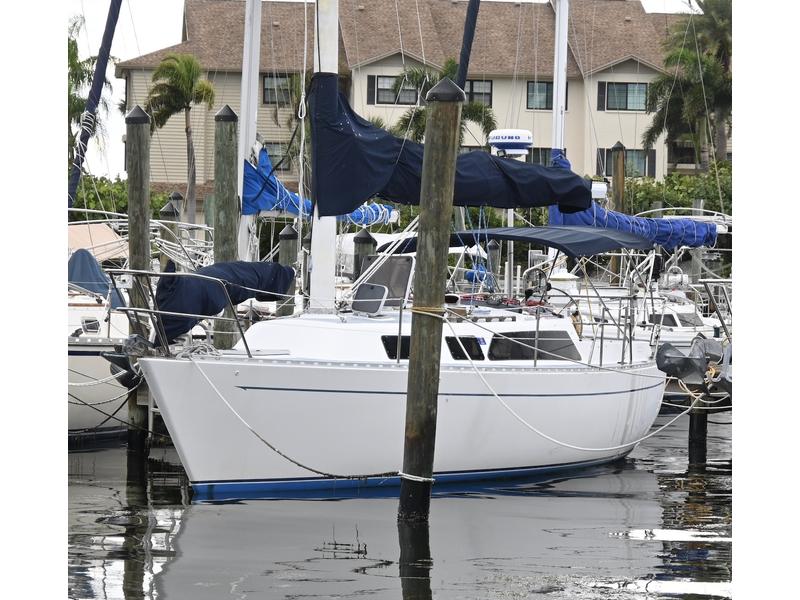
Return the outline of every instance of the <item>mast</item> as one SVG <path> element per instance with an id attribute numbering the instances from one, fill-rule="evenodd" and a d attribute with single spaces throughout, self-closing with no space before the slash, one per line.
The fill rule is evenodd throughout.
<path id="1" fill-rule="evenodd" d="M 554 71 L 553 76 L 553 118 L 551 156 L 557 149 L 563 156 L 564 144 L 566 87 L 567 83 L 567 69 L 569 0 L 553 0 L 553 6 L 555 13 Z M 559 210 L 557 206 L 548 206 L 548 224 L 557 224 L 561 222 L 559 218 Z M 555 259 L 557 252 L 554 248 L 548 248 L 548 257 L 551 261 Z"/>
<path id="2" fill-rule="evenodd" d="M 261 0 L 246 0 L 244 42 L 242 66 L 241 102 L 239 126 L 237 185 L 240 207 L 240 215 L 243 196 L 243 184 L 244 164 L 256 139 L 259 78 L 261 18 Z M 250 229 L 255 220 L 255 215 L 241 215 L 238 233 L 238 255 L 241 260 L 257 260 L 257 243 L 254 253 L 250 243 Z"/>
<path id="3" fill-rule="evenodd" d="M 68 207 L 72 207 L 81 173 L 82 166 L 89 138 L 94 131 L 97 107 L 102 93 L 110 51 L 119 14 L 122 0 L 111 0 L 104 33 L 96 64 L 92 82 L 85 110 L 81 117 L 81 129 L 79 138 L 77 142 L 74 162 L 71 169 L 68 187 Z"/>
<path id="4" fill-rule="evenodd" d="M 335 217 L 320 217 L 316 204 L 312 218 L 310 272 L 310 297 L 309 312 L 334 312 L 335 290 L 335 269 L 336 223 Z M 314 73 L 338 73 L 339 54 L 338 33 L 338 0 L 317 0 L 316 5 L 317 16 L 314 55 Z M 317 198 L 317 190 L 312 190 Z"/>

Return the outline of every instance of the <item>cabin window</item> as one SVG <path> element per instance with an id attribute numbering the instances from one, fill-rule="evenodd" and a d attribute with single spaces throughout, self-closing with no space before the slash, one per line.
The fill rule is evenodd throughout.
<path id="1" fill-rule="evenodd" d="M 681 313 L 677 315 L 679 320 L 683 326 L 690 327 L 701 327 L 705 325 L 701 318 L 695 313 Z"/>
<path id="2" fill-rule="evenodd" d="M 398 347 L 397 336 L 385 335 L 381 337 L 384 348 L 387 354 L 388 358 L 395 360 L 397 359 L 397 349 Z M 401 336 L 400 347 L 400 359 L 408 359 L 410 355 L 410 336 Z"/>
<path id="3" fill-rule="evenodd" d="M 492 105 L 492 80 L 466 80 L 464 90 L 467 102 L 479 102 L 488 106 Z"/>
<path id="4" fill-rule="evenodd" d="M 414 105 L 417 101 L 417 91 L 410 83 L 405 83 L 397 95 L 393 90 L 397 78 L 392 76 L 376 76 L 377 87 L 376 91 L 377 95 L 376 100 L 376 104 L 391 104 Z"/>
<path id="5" fill-rule="evenodd" d="M 446 336 L 445 341 L 454 360 L 468 360 L 468 357 L 473 360 L 484 360 L 484 355 L 481 349 L 479 339 L 473 336 L 459 336 L 459 338 L 452 336 Z M 461 347 L 462 345 L 468 354 L 465 354 Z"/>
<path id="6" fill-rule="evenodd" d="M 290 78 L 286 76 L 264 75 L 263 101 L 265 105 L 274 105 L 280 107 L 290 106 Z"/>
<path id="7" fill-rule="evenodd" d="M 527 81 L 527 109 L 534 110 L 553 110 L 553 81 Z M 568 107 L 568 83 L 565 89 L 565 111 Z"/>
<path id="8" fill-rule="evenodd" d="M 643 83 L 626 83 L 608 82 L 606 96 L 606 110 L 644 111 L 646 108 L 647 84 Z"/>
<path id="9" fill-rule="evenodd" d="M 94 318 L 83 317 L 81 320 L 82 330 L 86 333 L 99 333 L 100 329 L 100 324 L 98 319 Z"/>
<path id="10" fill-rule="evenodd" d="M 537 340 L 535 331 L 522 331 L 518 332 L 504 332 L 502 336 L 494 335 L 489 350 L 489 360 L 581 360 L 580 354 L 566 331 L 539 331 Z"/>
<path id="11" fill-rule="evenodd" d="M 649 322 L 653 324 L 661 324 L 665 326 L 672 327 L 678 326 L 674 316 L 669 314 L 664 314 L 662 322 L 662 315 L 657 314 L 655 315 L 649 315 Z"/>

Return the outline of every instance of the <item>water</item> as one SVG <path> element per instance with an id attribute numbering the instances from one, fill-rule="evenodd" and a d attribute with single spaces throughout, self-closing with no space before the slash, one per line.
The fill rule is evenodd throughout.
<path id="1" fill-rule="evenodd" d="M 327 598 L 547 599 L 722 598 L 731 597 L 731 414 L 723 413 L 709 416 L 707 464 L 689 468 L 687 458 L 687 416 L 641 445 L 625 461 L 562 478 L 498 483 L 469 490 L 441 489 L 432 501 L 429 528 L 399 527 L 396 522 L 397 498 L 330 500 L 255 500 L 239 502 L 192 504 L 190 490 L 173 449 L 153 449 L 147 468 L 128 459 L 124 447 L 69 453 L 69 597 L 114 599 Z M 660 416 L 655 427 L 668 420 Z"/>

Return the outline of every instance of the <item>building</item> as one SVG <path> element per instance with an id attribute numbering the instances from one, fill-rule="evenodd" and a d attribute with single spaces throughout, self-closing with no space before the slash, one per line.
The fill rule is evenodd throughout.
<path id="1" fill-rule="evenodd" d="M 680 15 L 646 13 L 638 0 L 574 0 L 570 1 L 567 105 L 565 119 L 565 147 L 575 173 L 589 175 L 610 175 L 609 149 L 619 140 L 628 148 L 628 168 L 632 174 L 661 178 L 674 167 L 662 136 L 652 150 L 642 150 L 641 138 L 652 117 L 644 112 L 647 84 L 663 71 L 661 46 L 670 24 Z M 405 66 L 440 68 L 448 58 L 458 59 L 467 4 L 465 0 L 340 0 L 340 71 L 342 87 L 355 111 L 366 118 L 379 117 L 390 126 L 417 101 L 416 89 L 406 89 L 396 96 L 390 88 Z M 550 3 L 484 2 L 480 8 L 465 89 L 469 98 L 491 105 L 499 128 L 531 129 L 535 147 L 528 160 L 548 161 L 552 127 L 552 88 L 555 18 Z M 183 33 L 179 44 L 117 64 L 116 75 L 126 81 L 126 108 L 144 104 L 154 68 L 169 53 L 195 54 L 216 90 L 215 106 L 210 110 L 200 107 L 191 110 L 197 158 L 198 212 L 205 198 L 213 192 L 213 158 L 214 114 L 226 103 L 239 113 L 245 1 L 241 0 L 185 0 Z M 296 104 L 302 72 L 313 69 L 314 5 L 301 2 L 263 2 L 260 65 L 262 100 L 258 113 L 258 131 L 267 144 L 274 163 L 281 159 L 294 128 L 292 104 Z M 174 118 L 154 136 L 151 152 L 151 183 L 153 190 L 182 190 L 186 181 L 186 155 L 183 119 Z M 486 145 L 480 129 L 470 126 L 464 140 L 465 151 Z M 285 162 L 276 173 L 290 188 L 297 185 L 297 166 Z"/>

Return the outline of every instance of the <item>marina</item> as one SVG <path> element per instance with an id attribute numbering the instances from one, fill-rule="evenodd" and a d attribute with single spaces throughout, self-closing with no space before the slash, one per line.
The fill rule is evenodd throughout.
<path id="1" fill-rule="evenodd" d="M 70 599 L 247 598 L 733 598 L 742 563 L 734 560 L 733 425 L 733 337 L 748 329 L 733 293 L 744 276 L 733 256 L 731 1 L 705 0 L 671 11 L 644 0 L 398 0 L 359 4 L 351 0 L 183 0 L 182 22 L 165 43 L 116 56 L 110 50 L 121 19 L 137 26 L 121 0 L 110 0 L 99 53 L 81 59 L 82 14 L 69 22 L 68 351 L 67 595 Z M 124 177 L 113 182 L 94 175 L 88 146 L 109 115 L 110 74 L 124 82 Z M 758 373 L 770 397 L 737 386 L 736 407 L 782 399 L 771 372 Z"/>

